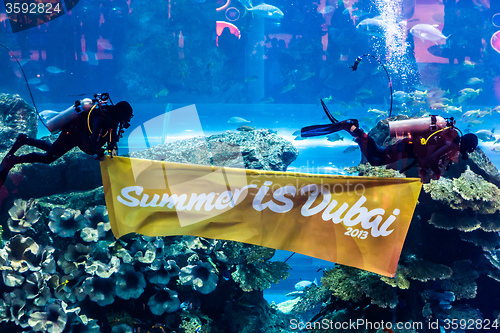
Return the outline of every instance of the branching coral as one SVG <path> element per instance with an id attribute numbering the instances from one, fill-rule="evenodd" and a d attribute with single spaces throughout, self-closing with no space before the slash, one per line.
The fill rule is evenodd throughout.
<path id="1" fill-rule="evenodd" d="M 395 289 L 382 281 L 378 275 L 351 267 L 339 265 L 338 267 L 329 270 L 325 270 L 321 281 L 322 285 L 330 290 L 334 296 L 345 301 L 356 301 L 360 299 L 364 296 L 370 299 L 372 303 L 384 308 L 386 307 L 393 308 L 397 305 L 398 299 Z"/>
<path id="2" fill-rule="evenodd" d="M 250 292 L 254 290 L 262 290 L 270 288 L 272 283 L 277 283 L 282 280 L 286 279 L 289 275 L 289 265 L 283 262 L 260 261 L 253 264 L 245 264 L 237 265 L 235 270 L 231 275 L 234 281 L 238 283 L 243 291 Z"/>
<path id="3" fill-rule="evenodd" d="M 469 233 L 464 233 L 460 234 L 461 239 L 468 242 L 472 243 L 480 247 L 485 251 L 492 251 L 500 246 L 500 235 L 495 232 L 485 232 L 481 230 L 476 230 Z"/>
<path id="4" fill-rule="evenodd" d="M 191 285 L 193 289 L 203 294 L 208 294 L 215 290 L 217 286 L 218 278 L 215 267 L 209 263 L 199 261 L 196 265 L 189 265 L 180 269 L 179 280 L 182 285 Z"/>
<path id="5" fill-rule="evenodd" d="M 428 222 L 437 228 L 449 230 L 453 229 L 457 229 L 461 231 L 468 232 L 475 230 L 481 227 L 481 222 L 477 220 L 476 216 L 470 216 L 466 214 L 457 214 L 453 212 L 442 213 L 440 212 L 433 212 Z"/>
<path id="6" fill-rule="evenodd" d="M 477 291 L 477 285 L 475 281 L 479 276 L 479 273 L 472 268 L 472 262 L 468 260 L 455 261 L 452 266 L 453 274 L 450 279 L 445 280 L 441 282 L 443 289 L 451 291 L 455 296 L 456 300 L 467 299 L 472 299 L 476 297 Z"/>
<path id="7" fill-rule="evenodd" d="M 407 276 L 414 280 L 417 280 L 423 282 L 435 280 L 442 280 L 450 278 L 453 272 L 451 268 L 447 266 L 440 264 L 435 263 L 425 260 L 414 260 L 409 263 L 407 270 Z"/>
<path id="8" fill-rule="evenodd" d="M 500 198 L 500 191 L 497 186 L 483 179 L 468 168 L 460 177 L 452 180 L 443 177 L 438 180 L 433 180 L 428 184 L 423 185 L 424 190 L 431 195 L 432 199 L 439 201 L 457 210 L 471 209 L 482 214 L 492 214 L 500 209 L 500 203 L 498 198 Z"/>
<path id="9" fill-rule="evenodd" d="M 62 237 L 73 237 L 77 231 L 82 229 L 88 225 L 88 220 L 80 213 L 82 212 L 76 210 L 57 207 L 52 210 L 49 215 L 50 222 L 48 224 L 51 231 L 56 234 Z"/>
<path id="10" fill-rule="evenodd" d="M 23 233 L 34 225 L 40 219 L 40 215 L 36 207 L 35 208 L 34 200 L 25 201 L 21 199 L 17 199 L 9 210 L 9 218 L 7 222 L 9 228 L 12 232 L 16 232 Z"/>
<path id="11" fill-rule="evenodd" d="M 345 168 L 345 171 L 350 174 L 358 173 L 359 176 L 372 177 L 390 177 L 405 178 L 405 175 L 396 170 L 390 169 L 383 166 L 373 166 L 367 163 L 365 164 L 360 164 L 357 166 Z"/>

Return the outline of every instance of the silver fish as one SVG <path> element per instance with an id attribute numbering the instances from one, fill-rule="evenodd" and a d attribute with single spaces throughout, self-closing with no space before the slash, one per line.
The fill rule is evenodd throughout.
<path id="1" fill-rule="evenodd" d="M 46 71 L 53 74 L 57 74 L 65 72 L 66 70 L 61 69 L 55 66 L 50 66 L 46 68 Z"/>
<path id="2" fill-rule="evenodd" d="M 414 36 L 418 38 L 422 41 L 426 41 L 427 40 L 432 42 L 437 45 L 438 43 L 447 39 L 447 36 L 444 36 L 441 31 L 436 27 L 439 25 L 421 24 L 417 24 L 410 29 L 410 33 Z"/>
<path id="3" fill-rule="evenodd" d="M 260 17 L 274 19 L 280 19 L 284 17 L 284 13 L 277 7 L 267 4 L 263 3 L 256 6 L 248 8 L 246 7 L 247 10 L 252 12 L 255 16 Z"/>
<path id="4" fill-rule="evenodd" d="M 239 117 L 233 117 L 228 120 L 229 125 L 230 124 L 244 124 L 252 122 L 243 118 Z"/>
<path id="5" fill-rule="evenodd" d="M 481 141 L 485 141 L 487 142 L 492 141 L 496 141 L 496 139 L 494 136 L 493 132 L 488 130 L 480 130 L 474 133 Z"/>

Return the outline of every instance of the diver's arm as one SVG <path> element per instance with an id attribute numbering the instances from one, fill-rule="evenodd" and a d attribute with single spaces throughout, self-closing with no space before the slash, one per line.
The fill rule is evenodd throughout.
<path id="1" fill-rule="evenodd" d="M 456 145 L 453 140 L 446 140 L 445 145 L 438 149 L 429 156 L 428 159 L 430 165 L 439 164 L 440 159 L 445 156 L 448 154 L 446 153 L 456 150 L 458 151 L 458 149 L 453 149 L 451 146 Z M 450 159 L 451 160 L 453 159 L 453 155 Z"/>
<path id="2" fill-rule="evenodd" d="M 99 116 L 95 118 L 91 125 L 92 133 L 90 139 L 90 143 L 92 152 L 97 155 L 98 159 L 105 155 L 104 154 L 104 149 L 102 148 L 103 144 L 100 140 L 102 135 L 106 134 L 103 130 L 103 125 L 104 121 L 102 116 Z"/>

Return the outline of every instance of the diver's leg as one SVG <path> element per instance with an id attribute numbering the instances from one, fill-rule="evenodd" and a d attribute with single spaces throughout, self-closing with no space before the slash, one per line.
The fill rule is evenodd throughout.
<path id="1" fill-rule="evenodd" d="M 18 156 L 11 154 L 6 155 L 0 165 L 0 186 L 2 186 L 6 179 L 10 170 L 17 164 L 28 163 L 40 163 L 49 164 L 56 160 L 64 154 L 76 146 L 74 137 L 66 134 L 67 135 L 60 135 L 53 144 L 47 142 L 42 140 L 24 138 L 21 141 L 21 146 L 26 143 L 22 143 L 25 140 L 31 143 L 31 145 L 47 151 L 44 153 L 39 153 L 35 152 L 24 155 Z"/>
<path id="2" fill-rule="evenodd" d="M 415 158 L 411 144 L 408 140 L 401 140 L 394 144 L 386 147 L 382 147 L 378 146 L 375 140 L 358 127 L 359 128 L 352 128 L 350 132 L 360 147 L 363 154 L 369 163 L 374 166 L 377 166 L 390 164 L 406 158 Z"/>
<path id="3" fill-rule="evenodd" d="M 343 130 L 349 131 L 352 126 L 359 127 L 357 119 L 350 119 L 330 124 L 320 125 L 314 125 L 305 127 L 301 129 L 301 137 L 311 137 L 316 136 L 327 135 L 338 131 Z"/>
<path id="4" fill-rule="evenodd" d="M 51 145 L 50 142 L 44 140 L 29 138 L 26 134 L 22 133 L 20 133 L 17 138 L 15 142 L 9 151 L 6 156 L 8 155 L 12 155 L 16 153 L 18 149 L 25 145 L 36 147 L 46 151 L 50 148 Z"/>
<path id="5" fill-rule="evenodd" d="M 39 139 L 27 138 L 26 138 L 24 142 L 25 145 L 27 145 L 41 149 L 45 151 L 48 151 L 52 145 L 51 144 L 49 141 Z"/>

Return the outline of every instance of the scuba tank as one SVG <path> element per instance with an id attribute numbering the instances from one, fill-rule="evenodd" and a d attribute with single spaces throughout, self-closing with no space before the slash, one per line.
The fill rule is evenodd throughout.
<path id="1" fill-rule="evenodd" d="M 46 126 L 51 133 L 55 133 L 59 131 L 67 124 L 76 118 L 80 113 L 85 112 L 89 112 L 95 103 L 90 98 L 84 98 L 86 99 L 76 101 L 74 105 L 63 111 L 59 112 L 47 110 L 40 112 L 40 116 L 42 117 L 45 122 Z"/>
<path id="2" fill-rule="evenodd" d="M 440 116 L 431 115 L 432 116 L 420 118 L 394 121 L 389 121 L 389 127 L 390 137 L 408 137 L 413 138 L 427 136 L 435 132 L 448 126 L 449 124 L 447 120 Z"/>

